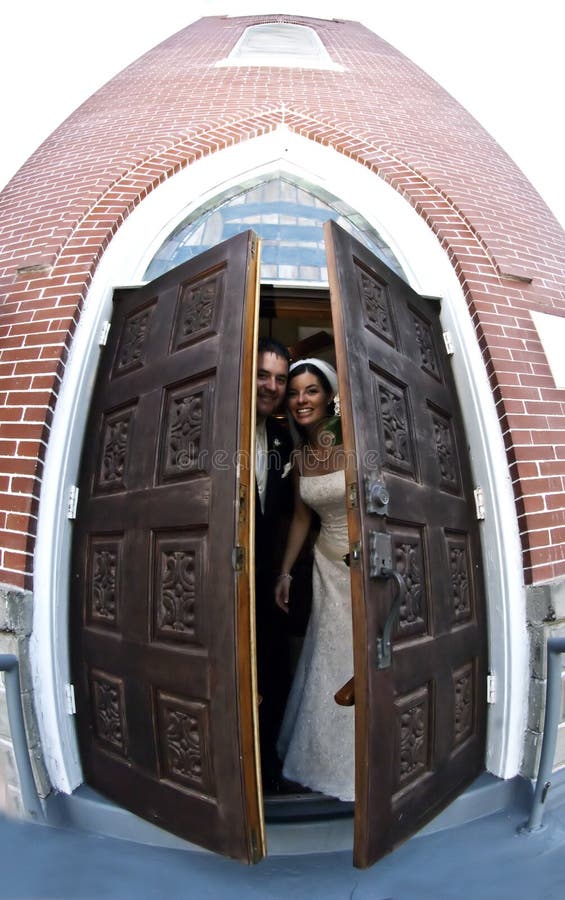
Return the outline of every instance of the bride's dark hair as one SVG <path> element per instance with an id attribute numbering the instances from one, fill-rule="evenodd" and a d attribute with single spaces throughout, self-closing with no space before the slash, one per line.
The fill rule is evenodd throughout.
<path id="1" fill-rule="evenodd" d="M 319 380 L 324 390 L 327 394 L 333 394 L 333 390 L 327 376 L 318 367 L 311 363 L 304 363 L 294 366 L 289 376 L 287 389 L 293 379 L 297 376 L 307 372 L 316 376 Z"/>
<path id="2" fill-rule="evenodd" d="M 308 362 L 294 366 L 290 374 L 287 383 L 287 398 L 291 382 L 297 376 L 307 373 L 315 375 L 318 379 L 324 392 L 330 396 L 334 393 L 333 389 L 327 377 L 322 370 L 312 363 Z M 328 404 L 328 429 L 341 443 L 341 429 L 339 439 L 332 426 L 336 419 L 333 399 Z M 292 424 L 299 436 L 302 445 L 308 443 L 306 430 L 292 418 Z"/>

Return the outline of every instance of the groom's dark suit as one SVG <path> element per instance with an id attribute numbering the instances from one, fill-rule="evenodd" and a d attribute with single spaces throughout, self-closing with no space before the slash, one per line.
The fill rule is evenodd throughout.
<path id="1" fill-rule="evenodd" d="M 261 752 L 263 778 L 266 785 L 278 777 L 280 768 L 275 746 L 290 685 L 289 658 L 288 617 L 275 605 L 274 592 L 286 538 L 286 531 L 292 510 L 293 480 L 289 471 L 284 478 L 284 468 L 290 460 L 292 444 L 287 430 L 269 417 L 266 422 L 268 454 L 266 491 L 263 510 L 256 490 L 255 561 L 258 689 L 262 699 L 259 709 Z"/>

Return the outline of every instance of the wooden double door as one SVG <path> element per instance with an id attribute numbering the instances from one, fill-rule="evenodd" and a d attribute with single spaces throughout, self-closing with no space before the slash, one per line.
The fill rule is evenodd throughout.
<path id="1" fill-rule="evenodd" d="M 165 829 L 224 855 L 256 863 L 266 852 L 259 751 L 254 622 L 254 423 L 255 359 L 259 309 L 259 240 L 247 231 L 140 288 L 117 290 L 108 343 L 102 354 L 85 438 L 71 576 L 71 641 L 79 739 L 86 782 L 120 804 Z M 356 764 L 354 865 L 368 866 L 424 824 L 481 771 L 485 755 L 486 639 L 480 547 L 466 447 L 448 358 L 443 348 L 438 302 L 423 298 L 332 221 L 325 232 L 345 446 L 354 639 Z"/>

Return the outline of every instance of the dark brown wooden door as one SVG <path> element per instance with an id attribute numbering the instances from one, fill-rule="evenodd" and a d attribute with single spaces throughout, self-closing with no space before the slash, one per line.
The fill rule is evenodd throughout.
<path id="1" fill-rule="evenodd" d="M 264 831 L 258 772 L 249 573 L 252 524 L 247 516 L 251 458 L 251 422 L 254 392 L 255 324 L 258 314 L 257 237 L 247 231 L 140 288 L 117 291 L 108 345 L 103 351 L 86 434 L 72 566 L 72 643 L 80 747 L 87 782 L 121 805 L 169 831 L 225 855 L 255 862 L 264 855 Z"/>
<path id="2" fill-rule="evenodd" d="M 352 551 L 358 543 L 361 561 L 352 563 L 355 658 L 356 758 L 355 865 L 366 867 L 416 831 L 482 770 L 484 757 L 486 697 L 486 637 L 480 547 L 466 443 L 439 320 L 439 302 L 419 297 L 405 282 L 331 221 L 325 231 L 345 441 L 348 452 L 349 520 Z M 378 661 L 378 643 L 397 592 L 401 589 L 399 613 L 392 632 L 392 661 Z"/>

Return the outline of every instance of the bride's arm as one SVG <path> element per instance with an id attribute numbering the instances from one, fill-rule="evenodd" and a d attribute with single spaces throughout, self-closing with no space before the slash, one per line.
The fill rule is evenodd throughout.
<path id="1" fill-rule="evenodd" d="M 309 532 L 312 515 L 312 511 L 304 502 L 300 496 L 298 473 L 296 467 L 293 471 L 294 485 L 294 511 L 289 529 L 286 547 L 281 566 L 281 573 L 278 578 L 275 589 L 275 602 L 283 611 L 288 612 L 288 604 L 291 578 L 290 573 Z"/>

